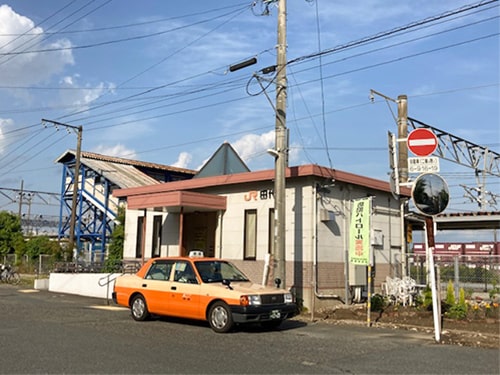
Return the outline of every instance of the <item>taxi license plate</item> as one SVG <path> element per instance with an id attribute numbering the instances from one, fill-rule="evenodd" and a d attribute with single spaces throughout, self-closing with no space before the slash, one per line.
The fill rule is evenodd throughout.
<path id="1" fill-rule="evenodd" d="M 280 314 L 280 310 L 272 310 L 270 313 L 270 319 L 279 319 L 281 315 Z"/>

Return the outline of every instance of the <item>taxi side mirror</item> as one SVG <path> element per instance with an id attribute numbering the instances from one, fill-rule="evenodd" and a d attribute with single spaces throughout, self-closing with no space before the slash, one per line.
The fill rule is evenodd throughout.
<path id="1" fill-rule="evenodd" d="M 231 281 L 227 279 L 223 279 L 222 282 L 222 284 L 226 286 L 231 290 L 233 290 L 233 289 L 230 284 L 231 284 Z"/>

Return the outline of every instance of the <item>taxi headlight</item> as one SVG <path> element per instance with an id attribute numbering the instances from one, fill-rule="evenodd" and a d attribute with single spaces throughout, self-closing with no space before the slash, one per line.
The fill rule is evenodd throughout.
<path id="1" fill-rule="evenodd" d="M 253 305 L 251 306 L 260 305 L 261 305 L 261 299 L 259 295 L 245 295 L 240 297 L 240 305 L 245 306 Z"/>
<path id="2" fill-rule="evenodd" d="M 293 301 L 293 297 L 291 293 L 288 293 L 284 294 L 284 302 L 287 303 L 292 303 Z"/>
<path id="3" fill-rule="evenodd" d="M 261 300 L 260 295 L 249 295 L 249 304 L 252 305 L 261 305 Z"/>

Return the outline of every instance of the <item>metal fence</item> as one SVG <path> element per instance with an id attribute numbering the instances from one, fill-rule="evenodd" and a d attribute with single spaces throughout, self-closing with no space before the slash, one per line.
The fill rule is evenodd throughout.
<path id="1" fill-rule="evenodd" d="M 499 290 L 500 286 L 500 256 L 496 255 L 480 255 L 476 256 L 462 255 L 457 256 L 434 256 L 434 261 L 436 268 L 436 274 L 439 275 L 440 289 L 445 290 L 450 280 L 453 284 L 457 295 L 460 288 L 463 288 L 467 293 L 479 292 L 500 294 Z M 408 255 L 408 267 L 410 275 L 418 284 L 429 284 L 428 268 L 428 263 L 426 257 L 422 255 Z"/>
<path id="2" fill-rule="evenodd" d="M 0 263 L 13 265 L 19 273 L 30 274 L 40 277 L 44 277 L 53 272 L 66 273 L 99 273 L 103 272 L 134 273 L 138 271 L 141 265 L 139 261 L 122 261 L 110 262 L 109 260 L 99 261 L 93 261 L 82 259 L 70 262 L 66 262 L 56 261 L 52 255 L 41 255 L 33 259 L 27 256 L 18 257 L 16 254 L 8 254 L 0 257 Z"/>

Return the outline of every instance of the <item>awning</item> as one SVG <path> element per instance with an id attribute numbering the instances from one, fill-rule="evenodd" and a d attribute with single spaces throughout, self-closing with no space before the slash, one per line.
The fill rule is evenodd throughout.
<path id="1" fill-rule="evenodd" d="M 184 212 L 205 211 L 226 210 L 227 204 L 227 200 L 225 196 L 214 195 L 184 191 L 171 191 L 169 192 L 165 192 L 141 194 L 129 196 L 127 200 L 127 205 L 129 209 L 161 209 L 168 212 L 179 212 L 182 208 Z"/>

